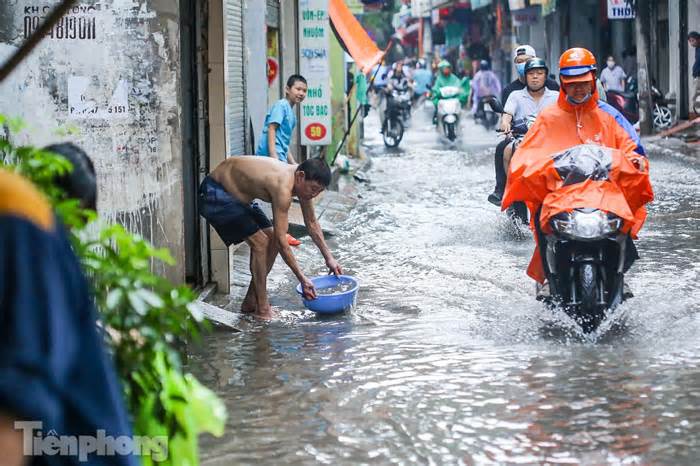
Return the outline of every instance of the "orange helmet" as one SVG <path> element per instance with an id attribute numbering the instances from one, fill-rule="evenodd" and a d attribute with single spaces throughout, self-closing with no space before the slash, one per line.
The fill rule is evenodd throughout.
<path id="1" fill-rule="evenodd" d="M 597 67 L 594 55 L 588 50 L 584 48 L 571 48 L 563 53 L 560 58 L 559 63 L 560 75 L 562 82 L 567 83 L 594 80 Z"/>

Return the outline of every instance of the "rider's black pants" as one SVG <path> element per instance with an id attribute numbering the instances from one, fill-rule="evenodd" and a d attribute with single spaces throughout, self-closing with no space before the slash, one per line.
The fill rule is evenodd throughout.
<path id="1" fill-rule="evenodd" d="M 505 189 L 507 179 L 503 162 L 504 152 L 505 147 L 513 140 L 510 138 L 506 138 L 499 143 L 496 147 L 494 159 L 494 163 L 496 183 L 495 191 L 502 195 Z"/>

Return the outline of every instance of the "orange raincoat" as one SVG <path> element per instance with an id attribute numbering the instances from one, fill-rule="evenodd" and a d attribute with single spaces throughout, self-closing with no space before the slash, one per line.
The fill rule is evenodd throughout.
<path id="1" fill-rule="evenodd" d="M 549 221 L 553 215 L 576 208 L 595 208 L 614 213 L 624 220 L 623 231 L 629 232 L 634 238 L 646 219 L 645 204 L 654 199 L 648 173 L 648 161 L 634 152 L 637 145 L 611 115 L 597 107 L 598 95 L 596 91 L 585 104 L 573 105 L 568 102 L 562 87 L 557 103 L 542 110 L 515 153 L 510 165 L 508 180 L 502 204 L 504 210 L 514 202 L 523 200 L 528 206 L 532 220 L 541 207 L 540 226 L 545 233 L 551 232 Z M 595 176 L 575 182 L 562 179 L 561 166 L 555 166 L 555 155 L 561 160 L 567 156 L 561 152 L 582 144 L 590 144 L 618 150 L 602 149 L 610 163 L 609 171 L 603 176 Z M 528 268 L 528 275 L 542 284 L 545 279 L 538 244 Z M 534 220 L 530 225 L 534 230 Z"/>

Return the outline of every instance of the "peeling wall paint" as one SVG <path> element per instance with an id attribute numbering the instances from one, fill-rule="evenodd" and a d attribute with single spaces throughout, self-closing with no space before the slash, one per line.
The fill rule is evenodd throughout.
<path id="1" fill-rule="evenodd" d="M 31 144 L 41 145 L 70 139 L 85 149 L 94 161 L 98 175 L 99 190 L 98 211 L 109 220 L 119 222 L 160 246 L 168 246 L 178 261 L 178 269 L 166 271 L 168 276 L 180 280 L 184 278 L 184 255 L 182 165 L 179 95 L 180 53 L 177 2 L 150 0 L 85 0 L 77 3 L 28 58 L 0 87 L 0 112 L 14 116 L 20 116 L 30 123 Z M 2 0 L 0 20 L 0 61 L 4 61 L 38 25 L 57 1 Z M 57 137 L 55 129 L 64 125 L 78 127 L 78 136 Z"/>

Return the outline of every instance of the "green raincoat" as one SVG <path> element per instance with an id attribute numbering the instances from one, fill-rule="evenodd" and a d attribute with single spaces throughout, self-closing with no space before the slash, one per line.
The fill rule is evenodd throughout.
<path id="1" fill-rule="evenodd" d="M 445 77 L 440 70 L 438 71 L 435 83 L 432 88 L 433 103 L 437 106 L 438 100 L 440 100 L 440 92 L 439 92 L 442 87 L 450 86 L 459 87 L 462 89 L 458 97 L 461 103 L 464 104 L 468 97 L 468 91 L 466 94 L 464 91 L 461 80 L 455 75 L 451 73 L 449 76 Z"/>

